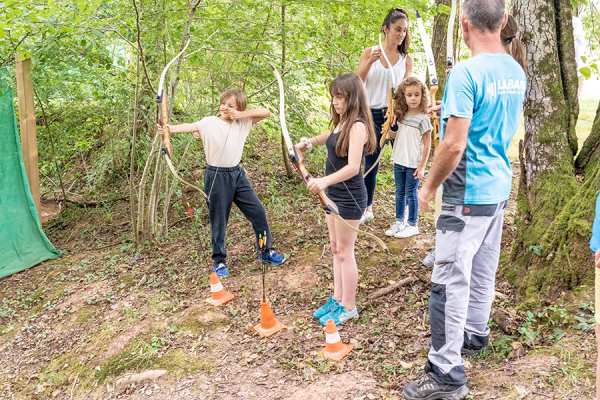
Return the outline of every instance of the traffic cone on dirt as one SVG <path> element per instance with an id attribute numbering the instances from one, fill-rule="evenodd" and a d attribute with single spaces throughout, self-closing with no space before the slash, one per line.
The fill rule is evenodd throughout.
<path id="1" fill-rule="evenodd" d="M 217 307 L 226 303 L 232 300 L 235 296 L 224 289 L 216 273 L 212 272 L 210 276 L 211 298 L 206 299 L 205 301 L 213 306 Z"/>
<path id="2" fill-rule="evenodd" d="M 353 348 L 353 346 L 344 344 L 341 339 L 334 321 L 330 319 L 326 324 L 326 344 L 324 349 L 318 354 L 321 356 L 330 360 L 339 361 L 347 355 Z"/>
<path id="3" fill-rule="evenodd" d="M 275 318 L 272 310 L 268 300 L 261 300 L 261 323 L 253 327 L 260 335 L 264 337 L 268 337 L 272 335 L 285 328 L 285 325 Z"/>

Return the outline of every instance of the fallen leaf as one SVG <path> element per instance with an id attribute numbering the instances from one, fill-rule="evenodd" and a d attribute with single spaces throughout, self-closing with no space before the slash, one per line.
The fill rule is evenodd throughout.
<path id="1" fill-rule="evenodd" d="M 412 363 L 407 363 L 403 361 L 399 361 L 401 366 L 403 367 L 401 368 L 407 369 L 407 370 L 413 367 L 414 364 Z"/>

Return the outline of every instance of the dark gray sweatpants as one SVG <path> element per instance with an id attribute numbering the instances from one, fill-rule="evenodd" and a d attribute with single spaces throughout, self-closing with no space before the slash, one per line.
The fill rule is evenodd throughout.
<path id="1" fill-rule="evenodd" d="M 266 231 L 267 237 L 266 247 L 271 248 L 271 234 L 267 220 L 265 209 L 247 178 L 244 169 L 239 166 L 226 168 L 208 165 L 204 174 L 204 184 L 206 192 L 210 197 L 207 201 L 208 205 L 212 238 L 212 259 L 216 262 L 224 262 L 227 255 L 225 247 L 225 235 L 232 204 L 236 204 L 245 217 L 251 222 L 256 238 L 256 245 L 258 250 L 258 236 Z"/>
<path id="2" fill-rule="evenodd" d="M 467 383 L 461 351 L 463 344 L 474 347 L 479 347 L 487 344 L 489 336 L 488 322 L 495 293 L 495 277 L 499 260 L 505 202 L 493 205 L 457 205 L 443 204 L 441 213 L 436 226 L 435 263 L 432 276 L 432 286 L 429 304 L 432 344 L 425 369 L 426 373 L 432 371 L 443 383 L 461 385 Z"/>

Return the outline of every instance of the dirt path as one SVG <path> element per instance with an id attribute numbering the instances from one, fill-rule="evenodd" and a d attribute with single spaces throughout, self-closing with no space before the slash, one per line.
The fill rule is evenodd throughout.
<path id="1" fill-rule="evenodd" d="M 255 259 L 249 225 L 234 213 L 231 220 L 230 268 L 233 273 L 221 283 L 236 297 L 231 303 L 217 309 L 203 302 L 210 295 L 206 262 L 197 258 L 198 245 L 189 222 L 171 232 L 177 240 L 134 253 L 116 247 L 86 252 L 87 219 L 77 222 L 76 228 L 52 239 L 61 249 L 72 249 L 72 254 L 0 280 L 0 399 L 61 399 L 122 399 L 400 399 L 403 385 L 419 376 L 427 356 L 428 322 L 428 277 L 431 271 L 419 263 L 434 241 L 431 217 L 425 215 L 420 222 L 421 236 L 403 240 L 386 240 L 394 256 L 386 258 L 370 240 L 360 239 L 358 247 L 360 319 L 339 329 L 342 339 L 356 347 L 341 363 L 323 360 L 316 354 L 324 345 L 324 329 L 311 315 L 332 289 L 332 258 L 323 235 L 322 220 L 283 221 L 275 218 L 280 249 L 290 256 L 285 264 L 270 269 L 266 279 L 269 299 L 276 315 L 288 328 L 265 340 L 250 329 L 258 322 L 262 287 L 260 265 Z M 545 399 L 592 399 L 596 349 L 592 330 L 581 324 L 591 317 L 592 290 L 583 288 L 577 296 L 564 294 L 555 302 L 540 298 L 537 310 L 516 309 L 513 289 L 500 278 L 496 289 L 505 296 L 495 301 L 494 307 L 503 309 L 523 331 L 506 334 L 492 324 L 492 352 L 483 358 L 468 360 L 466 365 L 472 399 L 541 400 Z M 113 387 L 118 377 L 152 369 L 169 371 L 160 380 L 122 387 Z M 425 277 L 376 300 L 366 298 L 376 290 L 410 276 Z M 514 201 L 507 208 L 503 250 L 510 250 Z M 380 235 L 393 211 L 364 227 Z"/>

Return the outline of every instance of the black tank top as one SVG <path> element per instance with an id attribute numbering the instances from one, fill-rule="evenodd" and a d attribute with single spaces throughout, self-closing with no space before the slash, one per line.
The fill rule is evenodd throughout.
<path id="1" fill-rule="evenodd" d="M 326 164 L 326 175 L 328 176 L 338 171 L 348 165 L 348 156 L 344 157 L 340 157 L 337 155 L 335 150 L 340 136 L 340 132 L 332 132 L 329 136 L 326 142 L 326 145 L 328 152 Z M 345 181 L 334 184 L 328 187 L 328 191 L 335 193 L 347 193 L 348 190 L 359 189 L 364 188 L 364 180 L 362 170 L 360 168 L 358 174 Z M 363 152 L 362 156 L 364 157 L 365 148 L 363 145 Z M 363 122 L 359 120 L 355 122 Z"/>

